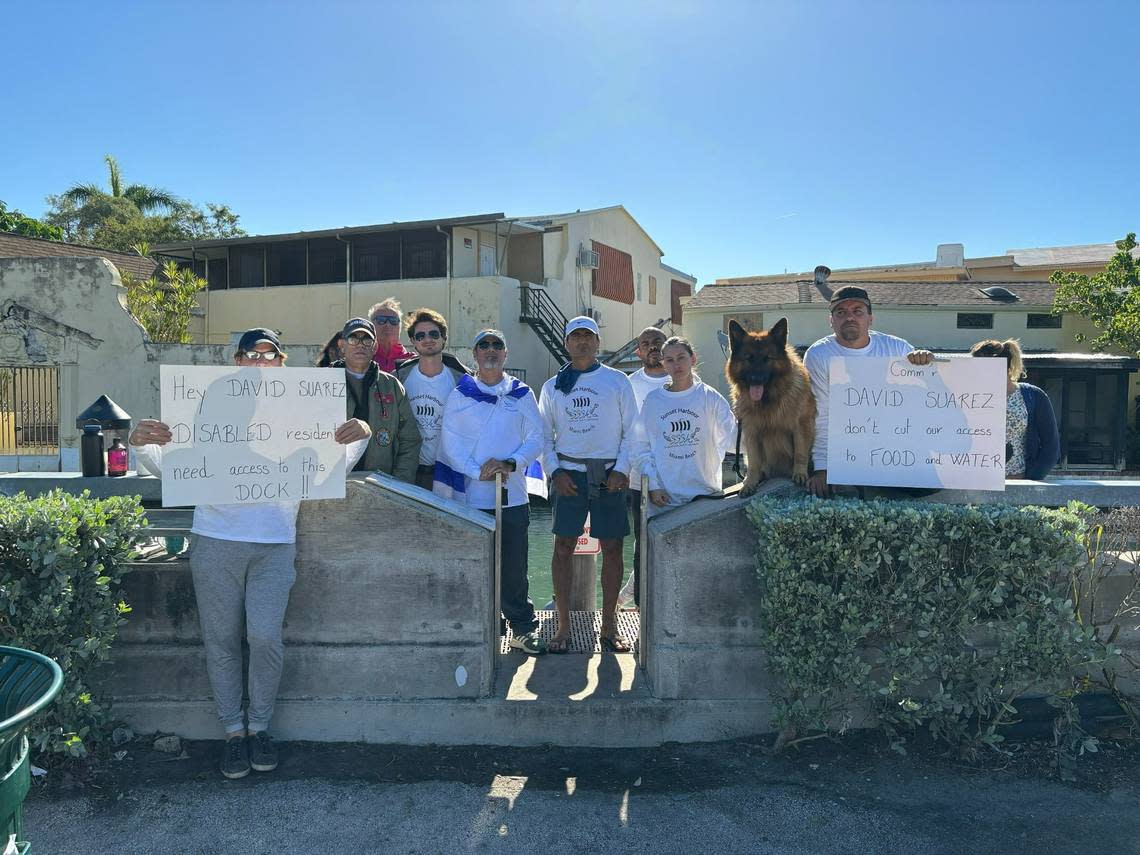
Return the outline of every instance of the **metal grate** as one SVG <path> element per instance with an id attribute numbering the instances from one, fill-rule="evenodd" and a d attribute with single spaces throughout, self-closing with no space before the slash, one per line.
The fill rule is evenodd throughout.
<path id="1" fill-rule="evenodd" d="M 53 455 L 59 453 L 58 391 L 58 370 L 55 366 L 33 367 L 0 367 L 0 455 Z"/>
<path id="2" fill-rule="evenodd" d="M 601 625 L 601 612 L 596 611 L 574 611 L 570 613 L 571 632 L 568 653 L 587 654 L 601 652 L 598 635 Z M 617 631 L 631 646 L 631 653 L 637 653 L 640 622 L 639 612 L 634 609 L 623 610 L 619 609 L 617 613 Z M 548 642 L 554 637 L 557 624 L 556 612 L 552 610 L 548 611 L 538 610 L 536 614 L 540 622 L 539 635 L 542 642 Z M 509 646 L 511 634 L 509 627 L 501 643 L 501 653 L 506 654 L 512 650 Z"/>

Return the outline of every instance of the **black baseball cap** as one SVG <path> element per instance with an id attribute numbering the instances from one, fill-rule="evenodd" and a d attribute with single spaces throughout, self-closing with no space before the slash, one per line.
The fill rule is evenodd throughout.
<path id="1" fill-rule="evenodd" d="M 342 334 L 345 339 L 349 338 L 352 333 L 362 331 L 374 340 L 376 338 L 374 326 L 370 320 L 362 317 L 356 317 L 349 320 L 345 325 L 343 329 Z"/>
<path id="2" fill-rule="evenodd" d="M 832 309 L 841 302 L 849 300 L 854 300 L 862 302 L 866 305 L 868 312 L 872 312 L 872 305 L 867 291 L 857 286 L 849 286 L 841 287 L 833 292 L 830 302 L 830 306 Z"/>
<path id="3" fill-rule="evenodd" d="M 271 344 L 276 352 L 283 353 L 277 333 L 267 328 L 253 328 L 244 332 L 240 338 L 237 347 L 237 352 L 250 351 L 259 343 L 267 343 Z"/>

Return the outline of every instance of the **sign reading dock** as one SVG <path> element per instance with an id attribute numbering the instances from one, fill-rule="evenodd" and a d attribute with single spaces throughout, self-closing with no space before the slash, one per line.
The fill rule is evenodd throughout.
<path id="1" fill-rule="evenodd" d="M 903 486 L 1004 491 L 1005 478 L 1006 373 L 1004 359 L 960 358 L 916 367 L 903 358 L 833 358 L 830 365 L 828 441 L 828 483 L 876 486 Z"/>
<path id="2" fill-rule="evenodd" d="M 346 420 L 344 370 L 176 366 L 160 367 L 161 418 L 170 428 L 174 438 L 163 449 L 162 503 L 164 507 L 205 504 L 240 504 L 345 497 L 345 448 L 334 440 L 335 428 Z"/>

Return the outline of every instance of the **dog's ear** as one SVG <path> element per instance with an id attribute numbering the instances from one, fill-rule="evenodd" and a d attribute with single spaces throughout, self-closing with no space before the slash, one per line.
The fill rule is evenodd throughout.
<path id="1" fill-rule="evenodd" d="M 747 335 L 745 329 L 735 320 L 729 320 L 730 353 L 735 352 L 742 346 Z"/>
<path id="2" fill-rule="evenodd" d="M 786 346 L 787 340 L 788 323 L 786 317 L 778 320 L 772 327 L 769 332 L 770 336 L 775 342 L 781 348 Z"/>

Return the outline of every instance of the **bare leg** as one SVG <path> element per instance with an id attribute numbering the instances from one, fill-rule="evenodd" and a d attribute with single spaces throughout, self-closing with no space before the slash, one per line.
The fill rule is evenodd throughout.
<path id="1" fill-rule="evenodd" d="M 622 645 L 617 637 L 616 618 L 617 601 L 623 577 L 623 563 L 622 538 L 602 539 L 600 543 L 602 551 L 602 605 L 601 636 L 612 640 L 615 647 L 628 649 L 628 645 Z"/>
<path id="2" fill-rule="evenodd" d="M 563 652 L 570 636 L 570 591 L 572 583 L 572 561 L 573 553 L 578 538 L 555 535 L 552 562 L 552 578 L 557 616 L 557 631 L 551 643 L 551 652 Z"/>

